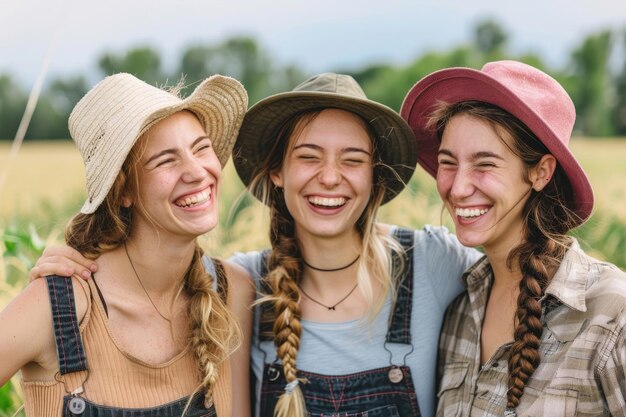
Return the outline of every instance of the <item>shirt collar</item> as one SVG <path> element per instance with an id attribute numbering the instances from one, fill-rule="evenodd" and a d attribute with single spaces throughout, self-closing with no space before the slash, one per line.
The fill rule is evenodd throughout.
<path id="1" fill-rule="evenodd" d="M 586 290 L 591 271 L 592 266 L 587 257 L 581 249 L 577 240 L 572 238 L 571 244 L 554 276 L 546 289 L 545 294 L 553 296 L 562 303 L 573 309 L 583 312 L 587 310 L 585 299 Z M 467 269 L 462 278 L 464 284 L 467 288 L 468 292 L 472 293 L 482 290 L 486 286 L 491 285 L 492 273 L 492 269 L 486 256 L 484 256 L 473 265 Z"/>
<path id="2" fill-rule="evenodd" d="M 485 255 L 477 261 L 465 271 L 462 277 L 462 281 L 468 292 L 474 292 L 483 288 L 486 286 L 490 285 L 492 277 L 492 270 L 490 264 L 486 255 Z"/>
<path id="3" fill-rule="evenodd" d="M 545 293 L 554 297 L 564 304 L 573 309 L 583 312 L 587 311 L 585 296 L 589 278 L 593 273 L 591 270 L 592 264 L 581 249 L 579 244 L 576 239 L 572 238 L 572 242 L 559 267 L 546 289 Z"/>

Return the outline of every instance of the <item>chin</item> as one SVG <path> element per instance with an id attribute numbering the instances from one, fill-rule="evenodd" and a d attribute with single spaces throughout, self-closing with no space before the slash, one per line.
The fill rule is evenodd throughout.
<path id="1" fill-rule="evenodd" d="M 457 238 L 461 244 L 467 247 L 476 247 L 483 246 L 486 241 L 487 240 L 485 236 L 478 235 L 475 233 L 464 233 L 457 230 L 456 234 Z"/>

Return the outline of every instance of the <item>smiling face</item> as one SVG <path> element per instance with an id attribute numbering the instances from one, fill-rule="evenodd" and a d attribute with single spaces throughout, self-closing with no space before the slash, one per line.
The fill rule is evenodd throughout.
<path id="1" fill-rule="evenodd" d="M 270 175 L 273 183 L 284 190 L 285 203 L 296 224 L 296 233 L 300 239 L 310 236 L 324 237 L 351 236 L 356 232 L 356 223 L 369 201 L 372 190 L 372 143 L 364 122 L 354 114 L 342 110 L 328 109 L 321 112 L 302 129 L 295 129 L 296 134 L 290 138 L 288 147 L 281 169 Z"/>
<path id="2" fill-rule="evenodd" d="M 133 219 L 133 233 L 157 228 L 174 236 L 196 237 L 209 231 L 217 225 L 218 217 L 218 208 L 217 204 L 218 186 L 221 175 L 221 165 L 215 154 L 211 143 L 197 117 L 191 112 L 181 111 L 162 120 L 149 129 L 138 142 L 141 150 L 137 170 L 138 195 L 136 199 L 129 197 L 124 198 L 126 204 L 135 204 L 139 206 Z"/>
<path id="3" fill-rule="evenodd" d="M 500 128 L 497 132 L 492 125 L 475 117 L 460 113 L 450 119 L 444 130 L 438 156 L 437 189 L 443 201 L 454 220 L 457 238 L 466 246 L 483 246 L 488 254 L 492 251 L 508 251 L 520 242 L 522 238 L 523 225 L 522 212 L 524 204 L 530 194 L 531 184 L 527 179 L 528 172 L 521 159 L 512 152 L 513 139 Z"/>

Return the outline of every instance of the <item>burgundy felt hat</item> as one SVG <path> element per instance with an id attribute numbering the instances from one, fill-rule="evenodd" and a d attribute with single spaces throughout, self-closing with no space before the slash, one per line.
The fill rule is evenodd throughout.
<path id="1" fill-rule="evenodd" d="M 441 102 L 451 104 L 466 101 L 480 101 L 495 105 L 510 113 L 524 123 L 542 142 L 562 167 L 572 185 L 574 196 L 571 209 L 579 216 L 581 225 L 592 213 L 594 199 L 591 185 L 586 174 L 569 149 L 568 145 L 576 117 L 575 108 L 568 94 L 558 82 L 543 72 L 524 63 L 513 61 L 488 62 L 481 70 L 461 67 L 437 71 L 423 78 L 413 86 L 404 99 L 400 114 L 410 125 L 416 137 L 418 148 L 418 163 L 435 178 L 438 164 L 437 156 L 440 143 L 436 129 L 426 127 L 435 105 Z"/>

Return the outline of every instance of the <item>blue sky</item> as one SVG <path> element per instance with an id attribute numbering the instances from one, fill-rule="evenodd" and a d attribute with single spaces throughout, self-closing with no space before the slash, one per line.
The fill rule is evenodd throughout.
<path id="1" fill-rule="evenodd" d="M 182 49 L 191 42 L 218 42 L 227 37 L 242 34 L 255 36 L 279 63 L 295 63 L 312 72 L 351 68 L 376 62 L 405 63 L 426 50 L 444 50 L 469 41 L 475 23 L 485 18 L 492 18 L 500 23 L 510 36 L 509 44 L 513 52 L 533 51 L 541 55 L 550 65 L 561 66 L 566 64 L 569 53 L 587 34 L 606 28 L 626 28 L 626 2 L 614 0 L 530 0 L 513 2 L 498 0 L 439 0 L 435 1 L 403 0 L 320 0 L 316 1 L 284 0 L 183 0 L 166 2 L 161 0 L 0 0 L 0 72 L 10 72 L 25 84 L 32 84 L 43 63 L 46 51 L 51 50 L 50 71 L 51 75 L 85 73 L 92 71 L 97 57 L 105 51 L 123 51 L 132 46 L 148 44 L 160 51 L 166 65 L 177 60 Z"/>

